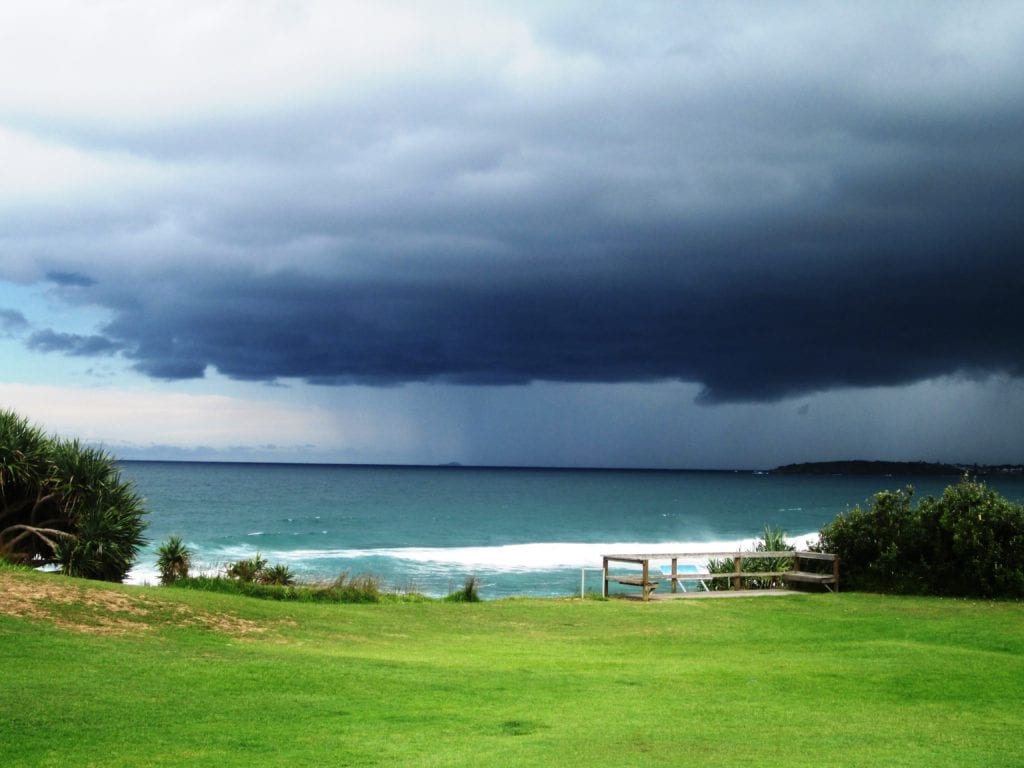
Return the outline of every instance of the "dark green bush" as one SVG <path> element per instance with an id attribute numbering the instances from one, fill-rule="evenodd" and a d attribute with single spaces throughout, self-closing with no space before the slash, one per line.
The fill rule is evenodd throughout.
<path id="1" fill-rule="evenodd" d="M 259 578 L 260 583 L 279 586 L 292 586 L 295 582 L 295 578 L 289 567 L 284 564 L 279 563 L 265 568 Z"/>
<path id="2" fill-rule="evenodd" d="M 839 555 L 844 588 L 895 593 L 996 597 L 1024 597 L 1024 507 L 1007 500 L 984 484 L 965 477 L 956 485 L 947 487 L 940 498 L 928 497 L 913 507 L 913 488 L 876 494 L 869 509 L 856 508 L 841 514 L 820 531 L 820 549 Z"/>
<path id="3" fill-rule="evenodd" d="M 820 531 L 819 549 L 838 555 L 840 559 L 841 577 L 844 588 L 888 592 L 922 592 L 918 582 L 919 563 L 917 522 L 912 506 L 913 488 L 909 487 L 902 490 L 881 492 L 875 495 L 870 509 L 862 510 L 859 506 L 839 515 Z"/>
<path id="4" fill-rule="evenodd" d="M 252 558 L 239 560 L 228 564 L 225 569 L 227 577 L 234 580 L 245 583 L 259 582 L 261 576 L 268 564 L 267 560 L 258 553 Z"/>
<path id="5" fill-rule="evenodd" d="M 128 574 L 144 542 L 145 514 L 141 499 L 129 482 L 123 480 L 113 458 L 101 450 L 83 445 L 78 441 L 49 436 L 12 412 L 0 409 L 0 557 L 34 567 L 56 566 L 67 575 L 119 582 Z"/>
<path id="6" fill-rule="evenodd" d="M 919 562 L 929 564 L 927 584 L 933 594 L 946 588 L 946 594 L 989 596 L 1024 596 L 1024 506 L 1012 503 L 982 483 L 965 481 L 946 489 L 939 499 L 923 499 L 919 509 L 922 550 Z"/>
<path id="7" fill-rule="evenodd" d="M 294 585 L 295 577 L 288 566 L 284 564 L 269 565 L 267 560 L 258 553 L 252 558 L 240 560 L 227 565 L 225 570 L 227 578 L 243 583 L 252 583 L 271 586 L 282 586 L 286 587 Z"/>

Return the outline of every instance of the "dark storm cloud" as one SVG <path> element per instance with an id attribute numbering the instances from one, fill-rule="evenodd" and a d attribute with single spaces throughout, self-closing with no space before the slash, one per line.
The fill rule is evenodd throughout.
<path id="1" fill-rule="evenodd" d="M 510 279 L 470 284 L 444 280 L 428 283 L 324 281 L 290 274 L 209 283 L 182 303 L 146 303 L 125 310 L 106 330 L 145 373 L 162 378 L 196 377 L 210 364 L 229 376 L 252 381 L 292 376 L 323 384 L 362 383 L 379 385 L 428 380 L 481 384 L 515 384 L 533 380 L 622 382 L 679 379 L 704 383 L 707 401 L 775 399 L 789 394 L 840 387 L 906 383 L 945 374 L 1022 373 L 1019 339 L 1024 331 L 1024 315 L 1018 298 L 1024 289 L 1015 251 L 980 258 L 916 261 L 903 252 L 840 266 L 825 259 L 782 271 L 774 259 L 736 279 L 690 282 L 680 275 L 617 271 L 608 276 L 578 272 L 540 282 Z"/>
<path id="2" fill-rule="evenodd" d="M 47 279 L 60 286 L 69 287 L 89 287 L 95 284 L 95 280 L 85 275 L 73 272 L 67 272 L 53 271 L 46 274 Z"/>
<path id="3" fill-rule="evenodd" d="M 0 332 L 7 334 L 11 334 L 28 329 L 28 322 L 24 315 L 20 311 L 7 308 L 0 308 Z"/>
<path id="4" fill-rule="evenodd" d="M 101 335 L 84 335 L 64 333 L 59 333 L 52 330 L 42 330 L 32 334 L 27 341 L 27 345 L 30 349 L 41 352 L 59 352 L 73 356 L 87 356 L 108 355 L 116 353 L 120 348 L 118 344 Z"/>
<path id="5" fill-rule="evenodd" d="M 114 314 L 99 336 L 34 335 L 32 347 L 75 354 L 122 352 L 147 375 L 168 379 L 200 377 L 209 366 L 238 379 L 265 381 L 294 377 L 322 384 L 439 381 L 485 384 L 681 380 L 703 384 L 706 402 L 764 400 L 829 389 L 909 383 L 943 375 L 1022 374 L 1024 211 L 1024 33 L 1013 4 L 930 7 L 867 5 L 857 12 L 831 5 L 762 11 L 755 5 L 693 4 L 625 6 L 579 15 L 537 11 L 528 66 L 442 69 L 303 104 L 160 123 L 65 120 L 53 129 L 81 145 L 185 168 L 193 175 L 166 200 L 139 198 L 119 212 L 109 205 L 69 222 L 62 247 L 74 254 L 76 227 L 86 227 L 100 257 L 72 259 L 48 272 L 51 280 L 77 289 L 71 300 L 103 305 Z M 105 251 L 99 225 L 111 231 Z M 155 232 L 132 243 L 130 233 Z"/>

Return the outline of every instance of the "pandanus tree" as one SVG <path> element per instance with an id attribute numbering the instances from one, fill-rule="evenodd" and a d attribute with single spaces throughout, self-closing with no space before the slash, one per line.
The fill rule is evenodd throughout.
<path id="1" fill-rule="evenodd" d="M 159 546 L 157 550 L 157 567 L 160 573 L 161 584 L 171 584 L 181 579 L 187 578 L 191 564 L 192 553 L 178 536 L 170 536 L 168 540 Z"/>
<path id="2" fill-rule="evenodd" d="M 10 561 L 35 566 L 57 566 L 64 574 L 108 581 L 122 581 L 132 566 L 144 541 L 145 513 L 141 499 L 130 483 L 122 479 L 114 459 L 102 450 L 84 445 L 77 441 L 50 436 L 11 411 L 0 410 L 0 556 Z"/>

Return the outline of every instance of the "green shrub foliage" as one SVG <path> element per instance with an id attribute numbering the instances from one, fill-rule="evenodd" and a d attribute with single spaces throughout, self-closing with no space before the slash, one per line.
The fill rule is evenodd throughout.
<path id="1" fill-rule="evenodd" d="M 915 507 L 913 503 L 913 488 L 876 494 L 869 509 L 855 508 L 839 515 L 820 531 L 820 548 L 839 555 L 844 587 L 881 592 L 984 597 L 1024 597 L 1024 506 L 1007 500 L 981 482 L 964 477 L 958 484 L 947 488 L 939 498 L 926 497 Z"/>
<path id="2" fill-rule="evenodd" d="M 228 564 L 225 570 L 227 577 L 245 583 L 260 583 L 262 575 L 268 564 L 267 560 L 263 558 L 261 554 L 257 552 L 255 556 L 249 559 L 239 560 Z"/>
<path id="3" fill-rule="evenodd" d="M 114 459 L 102 450 L 82 445 L 79 441 L 51 437 L 11 411 L 0 410 L 0 555 L 10 561 L 35 567 L 56 565 L 65 575 L 119 582 L 127 575 L 144 543 L 145 515 L 141 499 L 130 484 L 122 479 Z"/>
<path id="4" fill-rule="evenodd" d="M 793 557 L 783 556 L 776 558 L 741 558 L 740 570 L 747 573 L 762 572 L 766 573 L 792 570 Z M 765 526 L 761 538 L 756 543 L 753 551 L 758 553 L 795 551 L 795 546 L 786 542 L 786 532 L 780 528 Z M 784 586 L 782 576 L 767 576 L 760 577 L 741 577 L 741 589 L 769 589 Z M 726 574 L 735 572 L 735 564 L 732 558 L 717 559 L 713 558 L 708 561 L 708 571 L 714 574 Z M 720 579 L 711 579 L 709 584 L 712 591 L 723 591 L 732 589 L 732 580 Z"/>
<path id="5" fill-rule="evenodd" d="M 269 565 L 267 560 L 257 553 L 252 559 L 241 560 L 228 564 L 225 571 L 228 578 L 243 583 L 282 586 L 292 586 L 295 582 L 295 578 L 288 566 L 284 564 Z"/>

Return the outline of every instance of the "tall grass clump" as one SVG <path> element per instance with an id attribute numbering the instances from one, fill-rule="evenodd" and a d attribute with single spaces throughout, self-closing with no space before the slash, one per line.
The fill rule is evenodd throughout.
<path id="1" fill-rule="evenodd" d="M 260 579 L 245 579 L 234 576 L 215 576 L 203 575 L 178 579 L 170 584 L 174 587 L 250 597 L 269 600 L 326 603 L 372 603 L 381 602 L 383 595 L 378 578 L 369 576 L 348 577 L 344 572 L 329 584 L 300 584 L 285 567 L 279 579 L 272 575 L 277 566 L 271 566 Z M 239 561 L 247 564 L 235 572 L 250 573 L 252 561 Z"/>
<path id="2" fill-rule="evenodd" d="M 479 579 L 474 575 L 466 577 L 462 588 L 452 592 L 444 598 L 446 602 L 462 602 L 469 603 L 480 602 L 481 598 L 479 594 Z"/>
<path id="3" fill-rule="evenodd" d="M 359 575 L 351 577 L 346 573 L 341 573 L 332 583 L 320 590 L 324 600 L 349 603 L 372 603 L 379 602 L 382 596 L 381 585 L 379 578 L 367 575 Z"/>

